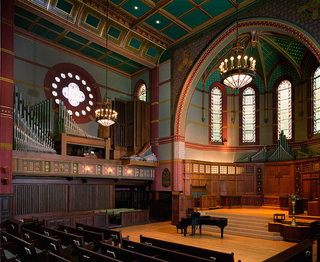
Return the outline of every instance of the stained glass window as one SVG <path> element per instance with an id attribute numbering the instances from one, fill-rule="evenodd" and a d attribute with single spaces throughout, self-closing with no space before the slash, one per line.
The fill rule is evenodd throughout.
<path id="1" fill-rule="evenodd" d="M 146 101 L 146 85 L 144 84 L 142 84 L 139 90 L 138 94 L 139 100 L 147 102 Z"/>
<path id="2" fill-rule="evenodd" d="M 292 90 L 292 86 L 290 81 L 286 80 L 283 80 L 278 87 L 278 140 L 281 132 L 282 130 L 287 139 L 291 139 L 292 137 L 292 108 L 291 110 L 292 104 L 292 96 L 291 94 Z"/>
<path id="3" fill-rule="evenodd" d="M 320 67 L 318 67 L 314 74 L 313 87 L 313 111 L 314 121 L 313 119 L 314 127 L 314 134 L 316 134 L 320 133 Z"/>
<path id="4" fill-rule="evenodd" d="M 243 94 L 242 105 L 242 138 L 243 142 L 255 142 L 256 140 L 256 131 L 255 133 L 256 125 L 256 121 L 255 112 L 256 108 L 255 101 L 255 92 L 253 88 L 249 87 L 244 90 Z"/>
<path id="5" fill-rule="evenodd" d="M 217 87 L 213 87 L 211 91 L 211 142 L 222 142 L 222 91 Z"/>

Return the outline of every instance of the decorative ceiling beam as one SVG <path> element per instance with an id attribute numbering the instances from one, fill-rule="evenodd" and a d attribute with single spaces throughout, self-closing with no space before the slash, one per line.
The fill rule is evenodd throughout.
<path id="1" fill-rule="evenodd" d="M 261 64 L 263 76 L 263 83 L 265 88 L 267 85 L 267 79 L 266 75 L 267 77 L 266 67 L 264 61 L 265 63 L 265 60 L 262 53 L 261 44 L 258 40 L 256 44 L 259 57 L 260 64 Z M 256 58 L 257 62 L 258 60 L 257 61 L 258 58 Z"/>

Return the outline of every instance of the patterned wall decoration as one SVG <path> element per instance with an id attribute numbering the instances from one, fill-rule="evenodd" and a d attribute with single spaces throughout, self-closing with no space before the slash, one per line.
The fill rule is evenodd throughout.
<path id="1" fill-rule="evenodd" d="M 103 169 L 103 175 L 116 175 L 116 167 L 112 166 L 104 166 Z"/>
<path id="2" fill-rule="evenodd" d="M 29 171 L 40 172 L 41 170 L 41 161 L 29 160 L 23 160 L 22 163 L 22 170 L 25 171 Z"/>
<path id="3" fill-rule="evenodd" d="M 53 172 L 58 173 L 70 173 L 70 163 L 66 162 L 54 162 L 53 165 Z"/>
<path id="4" fill-rule="evenodd" d="M 45 161 L 44 170 L 46 172 L 50 172 L 50 161 Z"/>
<path id="5" fill-rule="evenodd" d="M 180 62 L 178 67 L 178 71 L 183 71 L 187 70 L 191 65 L 192 67 L 193 61 L 191 55 L 191 53 L 187 50 L 186 49 L 183 53 L 183 55 L 181 57 Z"/>
<path id="6" fill-rule="evenodd" d="M 301 0 L 301 6 L 298 8 L 297 12 L 301 14 L 302 17 L 315 20 L 319 17 L 320 9 L 320 1 L 318 0 Z"/>
<path id="7" fill-rule="evenodd" d="M 80 164 L 80 168 L 79 170 L 80 172 L 78 173 L 83 174 L 96 174 L 96 165 L 86 164 Z"/>
<path id="8" fill-rule="evenodd" d="M 123 176 L 125 176 L 134 177 L 135 175 L 135 169 L 134 168 L 124 167 L 124 172 Z"/>

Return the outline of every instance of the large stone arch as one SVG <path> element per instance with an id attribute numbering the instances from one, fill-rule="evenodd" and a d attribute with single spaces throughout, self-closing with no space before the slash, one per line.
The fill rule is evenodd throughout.
<path id="1" fill-rule="evenodd" d="M 184 137 L 186 120 L 188 108 L 194 91 L 198 82 L 206 68 L 218 53 L 230 42 L 235 38 L 236 30 L 236 23 L 234 23 L 216 37 L 203 53 L 194 65 L 185 82 L 179 97 L 178 105 L 176 110 L 175 119 L 174 135 Z M 284 21 L 268 18 L 253 18 L 239 21 L 239 33 L 257 30 L 265 30 L 277 32 L 295 37 L 295 38 L 300 40 L 315 56 L 320 63 L 320 45 L 309 33 L 293 24 Z"/>

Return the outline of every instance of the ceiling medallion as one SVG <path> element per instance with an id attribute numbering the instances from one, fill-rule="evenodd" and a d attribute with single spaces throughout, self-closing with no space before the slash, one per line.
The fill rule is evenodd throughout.
<path id="1" fill-rule="evenodd" d="M 239 36 L 238 29 L 238 0 L 236 4 L 237 12 L 237 25 L 236 38 L 235 42 L 231 48 L 231 55 L 229 59 L 226 58 L 219 66 L 220 70 L 221 83 L 226 86 L 230 87 L 234 89 L 239 89 L 247 85 L 252 82 L 255 78 L 255 69 L 256 61 L 251 56 L 248 61 L 248 56 L 244 55 L 244 47 L 243 43 L 240 43 L 238 37 Z"/>

